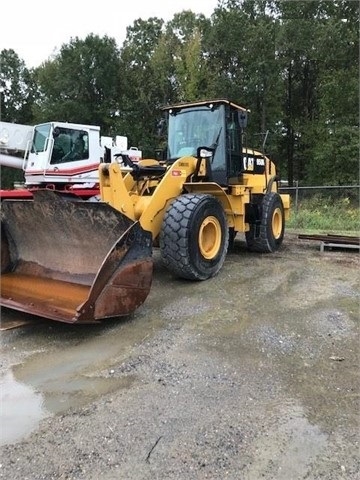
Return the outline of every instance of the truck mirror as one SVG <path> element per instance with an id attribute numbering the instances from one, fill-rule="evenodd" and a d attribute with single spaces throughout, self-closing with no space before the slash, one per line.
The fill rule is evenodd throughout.
<path id="1" fill-rule="evenodd" d="M 212 157 L 214 153 L 214 149 L 210 147 L 200 146 L 202 147 L 198 147 L 197 152 L 197 158 L 208 158 Z"/>
<path id="2" fill-rule="evenodd" d="M 240 124 L 241 129 L 245 129 L 247 125 L 247 112 L 243 111 L 239 111 L 238 114 L 239 126 Z"/>
<path id="3" fill-rule="evenodd" d="M 165 127 L 166 121 L 165 123 L 165 119 L 161 118 L 163 119 L 160 119 L 156 126 L 157 132 L 157 136 L 160 137 L 163 135 Z"/>
<path id="4" fill-rule="evenodd" d="M 165 151 L 162 149 L 155 149 L 155 159 L 158 161 L 164 161 L 165 159 Z"/>

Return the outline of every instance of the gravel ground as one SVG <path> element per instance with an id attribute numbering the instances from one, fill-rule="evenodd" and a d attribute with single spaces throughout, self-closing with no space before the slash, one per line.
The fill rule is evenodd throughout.
<path id="1" fill-rule="evenodd" d="M 296 235 L 287 234 L 280 252 L 269 255 L 250 254 L 239 238 L 218 276 L 206 282 L 194 283 L 173 279 L 156 257 L 153 287 L 144 305 L 131 317 L 91 328 L 35 321 L 27 326 L 2 332 L 2 379 L 11 378 L 11 388 L 3 393 L 0 478 L 15 480 L 85 479 L 90 480 L 183 480 L 202 479 L 223 480 L 360 480 L 359 431 L 359 254 L 352 251 L 320 251 L 317 242 L 299 240 Z M 21 386 L 41 400 L 36 411 L 41 414 L 30 430 L 11 440 L 11 427 L 19 415 L 36 416 L 30 406 L 30 393 L 24 400 L 13 385 Z M 13 423 L 7 431 L 4 426 L 7 415 Z M 3 310 L 2 317 L 11 317 L 14 313 Z M 6 403 L 6 394 L 14 400 Z"/>

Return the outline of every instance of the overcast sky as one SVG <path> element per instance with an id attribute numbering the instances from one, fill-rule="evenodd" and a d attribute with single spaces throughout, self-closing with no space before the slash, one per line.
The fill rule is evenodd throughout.
<path id="1" fill-rule="evenodd" d="M 202 13 L 209 18 L 218 4 L 218 0 L 101 0 L 93 2 L 86 0 L 59 0 L 55 1 L 43 0 L 3 0 L 0 10 L 1 19 L 0 30 L 0 51 L 4 49 L 13 49 L 26 64 L 28 68 L 38 66 L 50 56 L 58 52 L 63 44 L 69 43 L 71 38 L 78 37 L 83 40 L 90 33 L 102 36 L 106 35 L 115 39 L 120 48 L 126 36 L 126 28 L 139 18 L 146 20 L 150 17 L 156 16 L 167 21 L 172 19 L 173 15 L 184 10 L 191 10 L 195 13 Z"/>

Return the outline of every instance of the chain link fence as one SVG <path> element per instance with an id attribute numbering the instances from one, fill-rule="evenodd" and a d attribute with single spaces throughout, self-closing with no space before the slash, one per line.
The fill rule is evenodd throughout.
<path id="1" fill-rule="evenodd" d="M 303 230 L 320 228 L 331 230 L 343 230 L 360 231 L 360 185 L 317 186 L 300 186 L 297 181 L 293 187 L 285 186 L 281 186 L 280 193 L 288 193 L 291 198 L 291 218 L 288 223 L 291 228 L 299 229 Z"/>

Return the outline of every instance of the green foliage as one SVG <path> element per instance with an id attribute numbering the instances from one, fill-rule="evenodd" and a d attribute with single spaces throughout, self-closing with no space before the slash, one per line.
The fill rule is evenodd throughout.
<path id="1" fill-rule="evenodd" d="M 34 70 L 29 71 L 13 50 L 0 51 L 0 65 L 1 112 L 2 120 L 29 123 L 56 120 L 99 125 L 103 135 L 127 135 L 130 145 L 138 146 L 146 156 L 152 156 L 159 141 L 156 135 L 156 126 L 161 115 L 160 106 L 186 100 L 227 98 L 251 110 L 246 139 L 249 146 L 260 148 L 267 132 L 266 152 L 277 162 L 284 179 L 291 185 L 296 181 L 306 184 L 354 184 L 358 182 L 359 130 L 359 2 L 348 0 L 221 0 L 210 19 L 183 10 L 166 23 L 160 18 L 138 19 L 129 27 L 123 44 L 119 50 L 114 39 L 90 35 L 83 40 L 76 38 L 61 47 L 60 53 Z"/>
<path id="2" fill-rule="evenodd" d="M 118 110 L 118 87 L 120 64 L 119 53 L 115 41 L 106 36 L 102 38 L 90 34 L 84 41 L 76 38 L 67 45 L 63 45 L 58 55 L 51 61 L 45 63 L 36 70 L 36 77 L 41 93 L 41 98 L 36 112 L 38 121 L 58 120 L 79 123 L 98 125 L 106 132 L 111 128 L 113 118 Z"/>
<path id="3" fill-rule="evenodd" d="M 119 114 L 117 120 L 117 127 L 122 134 L 128 136 L 130 143 L 141 149 L 145 157 L 154 155 L 154 149 L 156 145 L 155 135 L 157 119 L 159 115 L 159 108 L 163 102 L 168 90 L 167 77 L 164 75 L 169 64 L 169 59 L 166 46 L 161 42 L 163 21 L 153 17 L 146 22 L 142 20 L 137 20 L 132 28 L 128 28 L 125 42 L 121 52 L 121 89 L 119 99 Z"/>
<path id="4" fill-rule="evenodd" d="M 358 204 L 355 204 L 349 197 L 345 197 L 335 200 L 331 197 L 320 195 L 314 195 L 309 199 L 305 199 L 299 203 L 297 210 L 295 210 L 293 205 L 290 218 L 287 222 L 287 228 L 299 230 L 308 230 L 321 231 L 329 233 L 333 232 L 344 232 L 348 231 L 360 233 L 360 216 Z"/>
<path id="5" fill-rule="evenodd" d="M 5 49 L 0 52 L 0 120 L 8 122 L 24 123 L 24 124 L 32 122 L 32 105 L 36 96 L 36 90 L 32 78 L 31 72 L 27 69 L 23 60 L 22 61 L 13 49 Z"/>
<path id="6" fill-rule="evenodd" d="M 166 35 L 172 45 L 173 83 L 175 89 L 177 101 L 193 101 L 206 97 L 209 89 L 209 84 L 210 78 L 205 46 L 205 34 L 208 30 L 210 23 L 203 15 L 196 15 L 190 11 L 185 11 L 175 15 L 173 20 L 169 22 L 166 28 Z"/>
<path id="7" fill-rule="evenodd" d="M 20 182 L 20 183 L 24 182 L 24 175 L 22 170 L 19 170 L 9 167 L 0 166 L 0 188 L 3 189 L 11 189 L 14 187 L 14 183 L 16 182 Z"/>

